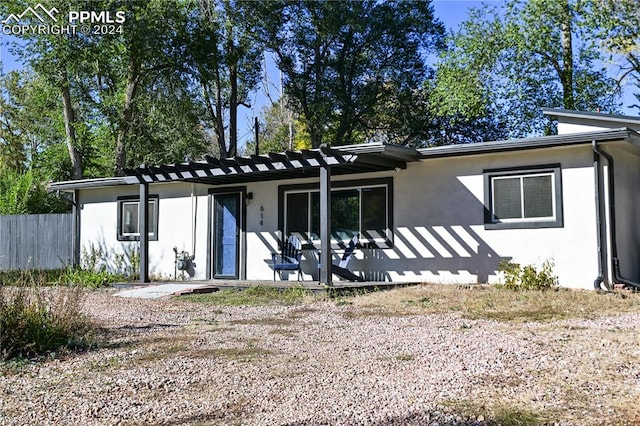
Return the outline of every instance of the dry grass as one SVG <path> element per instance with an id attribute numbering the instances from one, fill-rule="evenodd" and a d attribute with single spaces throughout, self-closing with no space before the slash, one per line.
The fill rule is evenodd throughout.
<path id="1" fill-rule="evenodd" d="M 466 419 L 476 419 L 480 418 L 482 422 L 493 425 L 512 426 L 537 426 L 545 424 L 552 424 L 550 413 L 537 412 L 527 408 L 521 408 L 514 404 L 499 404 L 490 406 L 476 402 L 461 400 L 448 401 L 445 405 Z"/>
<path id="2" fill-rule="evenodd" d="M 5 360 L 22 357 L 30 358 L 45 355 L 55 355 L 56 351 L 83 349 L 92 345 L 95 328 L 93 322 L 82 313 L 83 295 L 82 289 L 75 287 L 46 288 L 33 281 L 30 285 L 7 288 L 0 285 L 0 360 Z"/>
<path id="3" fill-rule="evenodd" d="M 371 293 L 350 298 L 346 301 L 355 308 L 348 314 L 354 316 L 432 314 L 459 312 L 466 319 L 484 319 L 513 322 L 544 321 L 577 318 L 590 318 L 628 312 L 640 312 L 640 294 L 623 291 L 608 293 L 599 293 L 592 291 L 563 289 L 547 291 L 531 291 L 517 292 L 492 286 L 476 286 L 426 285 L 403 288 L 385 292 Z"/>

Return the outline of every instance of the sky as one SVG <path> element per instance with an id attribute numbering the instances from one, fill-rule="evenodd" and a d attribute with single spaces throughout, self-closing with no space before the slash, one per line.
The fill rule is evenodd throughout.
<path id="1" fill-rule="evenodd" d="M 436 16 L 445 26 L 448 32 L 457 29 L 466 18 L 469 8 L 479 7 L 484 3 L 492 3 L 499 4 L 501 0 L 470 1 L 466 0 L 434 0 L 432 2 Z M 254 132 L 253 127 L 254 117 L 260 116 L 261 112 L 270 102 L 264 88 L 250 95 L 251 108 L 240 108 L 238 115 L 239 140 L 241 144 L 245 141 L 253 139 Z M 21 64 L 10 54 L 7 44 L 10 41 L 6 35 L 0 34 L 0 64 L 4 73 L 21 68 Z M 269 93 L 273 99 L 278 98 L 280 91 L 280 76 L 271 58 L 266 58 L 265 62 L 268 80 L 267 84 Z M 635 100 L 629 92 L 622 100 L 625 105 L 630 105 Z M 623 107 L 623 113 L 637 116 L 637 110 L 633 110 Z"/>

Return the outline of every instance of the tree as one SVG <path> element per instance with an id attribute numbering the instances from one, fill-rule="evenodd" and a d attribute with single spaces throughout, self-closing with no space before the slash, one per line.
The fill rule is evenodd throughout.
<path id="1" fill-rule="evenodd" d="M 286 98 L 280 98 L 269 106 L 263 109 L 259 122 L 259 150 L 261 154 L 272 152 L 282 152 L 288 150 L 298 150 L 311 148 L 311 142 L 309 134 L 305 126 L 299 119 L 295 113 L 288 107 L 288 103 Z M 251 155 L 255 153 L 255 140 L 247 143 L 245 149 L 245 155 Z"/>
<path id="2" fill-rule="evenodd" d="M 44 183 L 36 171 L 32 170 L 28 170 L 23 172 L 6 171 L 0 175 L 0 214 L 4 215 L 15 214 L 61 213 L 69 211 L 69 202 L 64 200 L 56 195 L 48 192 Z"/>
<path id="3" fill-rule="evenodd" d="M 560 107 L 568 109 L 615 111 L 617 93 L 614 81 L 608 77 L 604 68 L 596 66 L 601 57 L 598 51 L 580 39 L 581 34 L 577 25 L 581 17 L 575 3 L 569 0 L 554 2 L 539 0 L 526 1 L 512 0 L 507 2 L 504 11 L 488 6 L 472 10 L 460 30 L 451 37 L 449 50 L 443 55 L 439 64 L 434 100 L 435 107 L 441 116 L 458 116 L 471 118 L 490 117 L 498 123 L 503 123 L 510 137 L 551 133 L 551 122 L 541 114 L 541 107 Z"/>
<path id="4" fill-rule="evenodd" d="M 65 135 L 62 112 L 59 106 L 61 93 L 43 78 L 27 69 L 20 72 L 14 71 L 0 77 L 0 149 L 0 170 L 21 173 L 29 169 L 38 169 L 41 177 L 51 180 L 65 180 L 71 178 L 71 165 L 65 142 Z"/>
<path id="5" fill-rule="evenodd" d="M 286 1 L 276 3 L 265 1 L 254 25 L 261 41 L 275 54 L 277 63 L 284 76 L 285 92 L 299 112 L 301 120 L 308 130 L 313 148 L 325 142 L 334 145 L 363 142 L 366 134 L 375 131 L 373 124 L 385 98 L 401 93 L 405 96 L 412 96 L 412 90 L 420 87 L 428 75 L 424 56 L 438 47 L 443 33 L 443 27 L 434 17 L 430 2 L 377 1 L 347 2 Z M 397 104 L 407 107 L 411 102 Z"/>
<path id="6" fill-rule="evenodd" d="M 214 1 L 210 0 L 200 0 L 198 10 L 190 16 L 191 22 L 186 39 L 188 62 L 187 66 L 198 90 L 193 96 L 204 106 L 202 123 L 207 128 L 211 129 L 217 144 L 217 152 L 220 157 L 234 157 L 237 153 L 237 120 L 238 108 L 242 105 L 248 107 L 248 95 L 258 84 L 260 75 L 262 50 L 260 44 L 250 37 L 251 29 L 247 25 L 243 15 L 253 13 L 251 2 L 243 2 L 235 0 Z"/>
<path id="7" fill-rule="evenodd" d="M 91 56 L 90 68 L 93 78 L 89 82 L 89 86 L 84 88 L 84 94 L 90 98 L 94 107 L 107 119 L 115 142 L 114 157 L 114 175 L 122 175 L 124 167 L 136 165 L 127 160 L 128 153 L 139 153 L 140 145 L 132 143 L 158 122 L 141 127 L 140 115 L 144 115 L 143 99 L 149 90 L 156 91 L 160 88 L 173 88 L 181 79 L 176 75 L 181 69 L 181 56 L 183 49 L 178 35 L 185 25 L 186 11 L 178 1 L 151 0 L 147 2 L 127 2 L 121 5 L 127 15 L 120 34 L 112 35 L 100 35 L 92 38 L 87 49 Z M 162 150 L 161 145 L 154 144 L 151 138 L 150 143 L 155 148 Z M 108 10 L 108 2 L 101 2 L 102 8 Z M 164 95 L 169 98 L 173 95 L 170 91 L 164 91 Z"/>
<path id="8" fill-rule="evenodd" d="M 583 25 L 587 32 L 594 40 L 595 45 L 605 50 L 619 67 L 620 74 L 616 81 L 622 87 L 628 80 L 636 87 L 634 94 L 639 103 L 631 106 L 640 109 L 640 10 L 636 1 L 630 0 L 587 0 L 582 4 L 585 18 Z"/>
<path id="9" fill-rule="evenodd" d="M 79 147 L 81 143 L 76 132 L 77 116 L 72 93 L 73 76 L 78 70 L 78 64 L 83 61 L 83 51 L 84 43 L 82 39 L 71 34 L 49 34 L 38 32 L 25 32 L 21 36 L 26 43 L 22 44 L 16 43 L 14 48 L 28 65 L 51 85 L 58 90 L 61 98 L 61 108 L 64 120 L 65 138 L 68 153 L 72 169 L 72 178 L 77 179 L 82 178 L 83 174 L 82 158 Z M 12 0 L 3 3 L 0 7 L 0 11 L 6 16 L 10 13 L 20 13 L 31 4 L 18 0 Z M 65 25 L 72 2 L 66 2 L 59 5 L 59 25 Z M 20 22 L 37 25 L 42 23 L 31 14 L 25 14 Z"/>
<path id="10" fill-rule="evenodd" d="M 173 162 L 200 156 L 206 151 L 206 138 L 200 122 L 200 105 L 193 100 L 184 71 L 183 57 L 186 27 L 191 5 L 176 1 L 160 1 L 115 3 L 109 0 L 96 0 L 89 2 L 68 2 L 58 5 L 58 24 L 66 26 L 69 10 L 117 10 L 125 13 L 126 19 L 120 31 L 112 34 L 54 34 L 24 33 L 22 43 L 16 43 L 14 47 L 38 78 L 57 91 L 50 109 L 60 111 L 72 171 L 71 178 L 122 175 L 124 167 L 134 167 L 145 161 Z M 51 145 L 51 150 L 40 156 L 40 164 L 51 165 L 59 160 L 59 149 Z M 27 3 L 13 0 L 1 6 L 12 11 L 24 11 Z"/>

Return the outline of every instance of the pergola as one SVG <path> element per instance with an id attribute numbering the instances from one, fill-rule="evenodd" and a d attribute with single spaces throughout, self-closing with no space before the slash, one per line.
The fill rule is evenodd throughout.
<path id="1" fill-rule="evenodd" d="M 149 184 L 176 182 L 185 182 L 218 185 L 301 178 L 320 177 L 320 236 L 321 242 L 319 282 L 328 285 L 332 285 L 330 240 L 331 230 L 331 176 L 403 169 L 407 167 L 407 162 L 416 161 L 421 157 L 416 149 L 380 143 L 365 144 L 336 147 L 323 147 L 314 149 L 219 159 L 207 155 L 204 160 L 157 166 L 143 165 L 134 169 L 125 169 L 125 182 L 129 184 L 138 184 L 140 196 L 139 211 L 140 222 L 139 229 L 147 229 L 148 217 Z M 140 282 L 149 282 L 149 238 L 147 232 L 140 232 Z"/>

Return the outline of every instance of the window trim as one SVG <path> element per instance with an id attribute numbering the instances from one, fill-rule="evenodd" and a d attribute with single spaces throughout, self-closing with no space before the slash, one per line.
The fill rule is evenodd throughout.
<path id="1" fill-rule="evenodd" d="M 140 241 L 140 236 L 139 232 L 134 234 L 124 234 L 122 231 L 123 220 L 122 213 L 122 207 L 124 203 L 138 202 L 138 207 L 140 196 L 121 196 L 117 198 L 117 241 Z M 159 194 L 149 195 L 149 203 L 156 203 L 154 222 L 154 229 L 149 234 L 149 241 L 158 241 L 158 234 L 159 202 Z"/>
<path id="2" fill-rule="evenodd" d="M 387 227 L 385 230 L 385 237 L 384 241 L 369 241 L 360 236 L 361 240 L 358 246 L 362 248 L 393 248 L 393 242 L 393 177 L 385 177 L 382 178 L 351 180 L 331 182 L 331 191 L 337 190 L 356 189 L 385 186 L 387 191 L 387 200 L 386 211 Z M 319 182 L 306 184 L 280 185 L 278 188 L 278 228 L 283 236 L 285 232 L 286 202 L 286 194 L 294 192 L 312 192 L 319 191 Z M 320 240 L 305 240 L 306 244 L 303 244 L 303 249 L 319 249 Z M 334 249 L 344 248 L 348 241 L 346 240 L 336 240 L 332 238 L 331 244 Z M 362 219 L 361 214 L 359 214 L 361 223 Z"/>
<path id="3" fill-rule="evenodd" d="M 560 164 L 550 164 L 552 165 L 529 166 L 513 168 L 489 169 L 483 171 L 484 183 L 484 225 L 486 230 L 499 229 L 527 229 L 564 227 L 563 216 L 561 169 Z M 550 174 L 552 177 L 552 205 L 555 211 L 554 217 L 544 218 L 531 218 L 496 220 L 494 217 L 493 198 L 493 184 L 494 178 L 505 178 L 512 177 L 514 178 Z"/>

